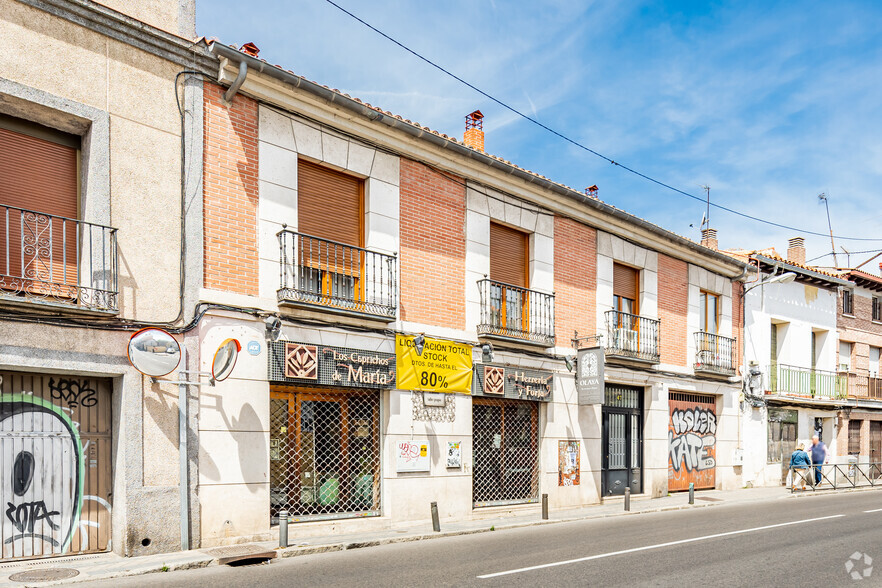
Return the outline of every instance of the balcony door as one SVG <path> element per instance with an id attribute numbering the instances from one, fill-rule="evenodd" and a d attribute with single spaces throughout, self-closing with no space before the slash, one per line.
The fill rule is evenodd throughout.
<path id="1" fill-rule="evenodd" d="M 0 289 L 66 298 L 77 297 L 78 265 L 81 247 L 85 242 L 83 236 L 78 235 L 79 156 L 80 138 L 29 122 L 0 115 Z"/>
<path id="2" fill-rule="evenodd" d="M 491 311 L 491 319 L 495 327 L 525 334 L 530 331 L 529 310 L 529 298 L 527 290 L 529 286 L 529 234 L 507 226 L 490 222 L 490 278 L 492 282 L 490 295 Z"/>
<path id="3" fill-rule="evenodd" d="M 613 270 L 613 310 L 617 311 L 613 333 L 609 333 L 610 340 L 615 348 L 630 352 L 637 352 L 641 350 L 641 345 L 639 323 L 639 270 L 622 264 L 614 263 Z"/>
<path id="4" fill-rule="evenodd" d="M 297 285 L 300 291 L 315 296 L 317 302 L 334 306 L 346 306 L 363 302 L 364 295 L 365 255 L 362 249 L 364 244 L 364 184 L 361 179 L 300 159 L 298 163 L 298 212 L 297 225 L 299 235 L 296 246 Z"/>

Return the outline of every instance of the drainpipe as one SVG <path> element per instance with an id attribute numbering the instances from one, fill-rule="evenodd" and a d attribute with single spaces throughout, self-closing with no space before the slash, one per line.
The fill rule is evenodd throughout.
<path id="1" fill-rule="evenodd" d="M 224 94 L 223 98 L 227 105 L 231 103 L 233 98 L 241 87 L 244 82 L 248 72 L 248 65 L 244 59 L 239 61 L 239 67 L 237 76 L 231 85 Z M 223 79 L 224 69 L 228 59 L 223 59 L 221 62 L 220 69 L 218 75 L 218 80 Z"/>

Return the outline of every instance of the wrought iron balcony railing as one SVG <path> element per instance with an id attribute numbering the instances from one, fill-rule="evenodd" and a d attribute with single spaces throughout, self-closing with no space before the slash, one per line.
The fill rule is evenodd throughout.
<path id="1" fill-rule="evenodd" d="M 735 339 L 707 332 L 694 332 L 696 353 L 694 367 L 695 371 L 708 372 L 727 375 L 734 375 L 736 370 L 735 365 Z"/>
<path id="2" fill-rule="evenodd" d="M 478 280 L 481 304 L 480 321 L 476 331 L 480 335 L 488 335 L 531 342 L 553 347 L 555 341 L 554 322 L 554 295 L 524 288 L 488 279 Z"/>
<path id="3" fill-rule="evenodd" d="M 93 223 L 7 206 L 0 205 L 0 299 L 41 301 L 72 308 L 100 311 L 118 311 L 118 266 L 117 229 Z"/>
<path id="4" fill-rule="evenodd" d="M 660 322 L 659 320 L 614 310 L 610 310 L 605 313 L 606 332 L 605 349 L 608 356 L 629 358 L 656 363 L 660 362 L 659 342 Z"/>
<path id="5" fill-rule="evenodd" d="M 280 246 L 280 286 L 277 295 L 280 302 L 323 308 L 344 314 L 391 319 L 395 319 L 397 307 L 397 257 L 360 248 L 283 229 L 278 235 Z"/>
<path id="6" fill-rule="evenodd" d="M 767 371 L 766 390 L 771 394 L 829 400 L 844 399 L 847 395 L 847 378 L 843 378 L 836 372 L 787 365 L 778 363 L 770 365 Z"/>
<path id="7" fill-rule="evenodd" d="M 882 400 L 882 378 L 880 378 L 866 374 L 850 373 L 839 376 L 847 379 L 847 395 L 852 398 L 859 399 L 863 399 Z"/>

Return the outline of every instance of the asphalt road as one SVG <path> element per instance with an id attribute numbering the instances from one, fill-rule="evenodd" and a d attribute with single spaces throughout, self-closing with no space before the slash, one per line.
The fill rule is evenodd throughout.
<path id="1" fill-rule="evenodd" d="M 882 493 L 873 491 L 769 501 L 538 526 L 276 560 L 271 563 L 233 568 L 216 566 L 208 569 L 155 574 L 92 584 L 98 586 L 185 586 L 189 587 L 282 586 L 339 586 L 349 588 L 365 586 L 665 586 L 882 586 Z M 855 552 L 871 556 L 876 568 L 858 583 L 850 577 L 846 563 Z M 868 570 L 863 557 L 849 569 L 858 573 Z"/>

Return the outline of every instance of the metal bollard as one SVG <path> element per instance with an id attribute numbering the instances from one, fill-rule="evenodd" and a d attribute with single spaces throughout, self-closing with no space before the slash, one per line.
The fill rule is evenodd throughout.
<path id="1" fill-rule="evenodd" d="M 542 516 L 541 514 L 543 520 L 547 520 L 549 517 L 548 494 L 542 494 Z"/>
<path id="2" fill-rule="evenodd" d="M 630 497 L 631 491 L 630 487 L 626 487 L 624 493 L 624 510 L 626 511 L 630 511 Z"/>
<path id="3" fill-rule="evenodd" d="M 694 504 L 694 483 L 690 483 L 689 486 L 689 505 Z"/>
<path id="4" fill-rule="evenodd" d="M 440 532 L 440 526 L 439 515 L 438 511 L 437 502 L 431 502 L 431 511 L 433 530 L 435 532 Z"/>
<path id="5" fill-rule="evenodd" d="M 287 510 L 283 510 L 278 513 L 279 525 L 279 548 L 288 548 L 288 520 L 289 514 Z"/>

